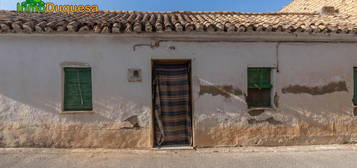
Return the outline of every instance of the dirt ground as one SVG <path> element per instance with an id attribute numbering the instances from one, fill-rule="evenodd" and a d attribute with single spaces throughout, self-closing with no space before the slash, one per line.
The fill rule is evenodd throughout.
<path id="1" fill-rule="evenodd" d="M 25 148 L 4 148 L 0 149 L 0 168 L 201 168 L 217 168 L 221 167 L 228 168 L 259 168 L 263 167 L 270 168 L 327 168 L 353 168 L 357 167 L 357 145 L 330 145 L 328 146 L 310 146 L 288 147 L 256 147 L 234 148 L 215 148 L 191 150 L 164 149 L 140 150 L 132 150 L 128 149 L 124 150 L 112 149 L 57 149 Z"/>

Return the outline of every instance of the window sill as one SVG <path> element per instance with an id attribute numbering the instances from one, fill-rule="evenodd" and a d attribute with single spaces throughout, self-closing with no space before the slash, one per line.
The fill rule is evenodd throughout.
<path id="1" fill-rule="evenodd" d="M 248 106 L 248 109 L 249 111 L 254 110 L 276 110 L 276 108 L 272 107 L 251 107 L 249 108 Z"/>
<path id="2" fill-rule="evenodd" d="M 96 112 L 92 111 L 64 111 L 60 112 L 60 114 L 93 114 Z"/>

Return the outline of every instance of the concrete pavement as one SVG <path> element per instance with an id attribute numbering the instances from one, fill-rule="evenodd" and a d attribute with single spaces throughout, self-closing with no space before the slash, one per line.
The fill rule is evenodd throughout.
<path id="1" fill-rule="evenodd" d="M 357 145 L 330 145 L 328 146 L 310 146 L 288 147 L 255 147 L 233 148 L 216 148 L 192 150 L 128 150 L 106 149 L 43 149 L 21 148 L 17 149 L 11 148 L 6 148 L 0 149 L 0 168 L 201 168 L 241 168 L 335 168 L 357 168 Z"/>

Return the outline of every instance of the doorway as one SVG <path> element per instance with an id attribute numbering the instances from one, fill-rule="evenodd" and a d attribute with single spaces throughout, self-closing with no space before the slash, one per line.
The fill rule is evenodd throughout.
<path id="1" fill-rule="evenodd" d="M 192 146 L 192 112 L 191 79 L 191 60 L 152 60 L 152 84 L 153 106 L 154 142 L 155 147 L 168 146 Z"/>

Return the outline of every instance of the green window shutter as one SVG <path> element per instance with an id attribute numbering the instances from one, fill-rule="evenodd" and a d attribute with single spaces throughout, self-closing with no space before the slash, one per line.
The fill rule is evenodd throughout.
<path id="1" fill-rule="evenodd" d="M 248 68 L 248 88 L 256 88 L 260 89 L 265 88 L 272 88 L 271 79 L 271 68 Z"/>
<path id="2" fill-rule="evenodd" d="M 91 68 L 64 68 L 65 75 L 64 80 L 64 111 L 88 111 L 92 110 L 92 89 L 91 72 Z"/>
<path id="3" fill-rule="evenodd" d="M 248 107 L 248 108 L 261 107 L 271 107 L 271 90 L 272 86 L 271 81 L 271 68 L 248 68 L 248 95 L 246 100 Z"/>
<path id="4" fill-rule="evenodd" d="M 357 105 L 357 68 L 353 68 L 353 73 L 354 87 L 353 102 L 354 105 Z"/>

